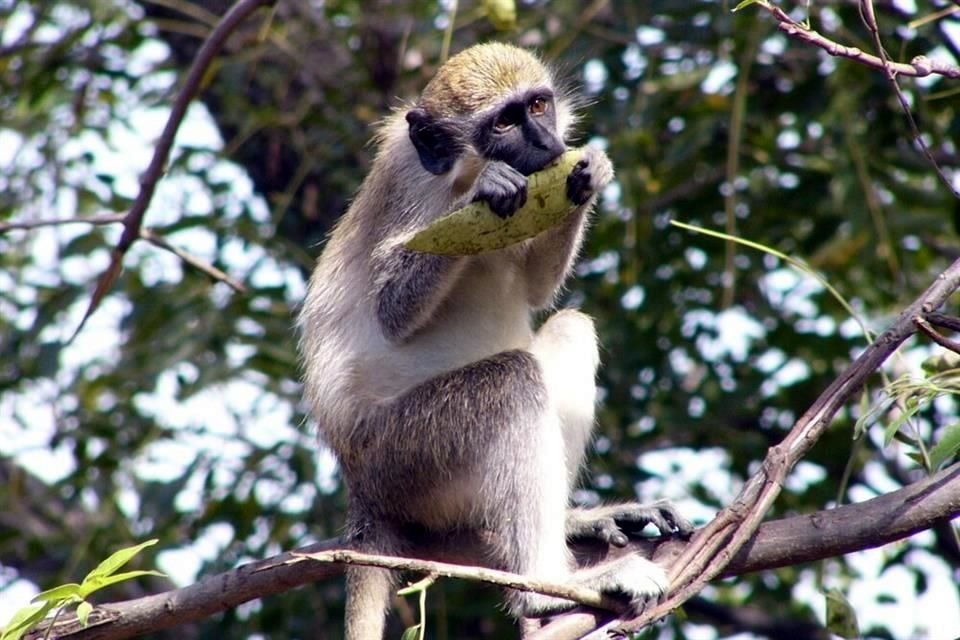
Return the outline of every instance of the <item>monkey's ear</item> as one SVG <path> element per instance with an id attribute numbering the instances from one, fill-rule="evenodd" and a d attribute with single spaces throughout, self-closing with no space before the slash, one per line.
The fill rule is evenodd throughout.
<path id="1" fill-rule="evenodd" d="M 434 117 L 421 107 L 415 107 L 406 113 L 406 119 L 409 124 L 409 136 L 418 153 L 422 165 L 426 170 L 435 175 L 442 175 L 451 169 L 460 153 L 460 143 L 451 123 L 440 120 Z"/>

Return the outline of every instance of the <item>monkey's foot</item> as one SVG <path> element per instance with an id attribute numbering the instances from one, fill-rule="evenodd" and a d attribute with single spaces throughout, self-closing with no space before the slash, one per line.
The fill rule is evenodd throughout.
<path id="1" fill-rule="evenodd" d="M 658 602 L 668 590 L 669 582 L 665 570 L 655 563 L 637 555 L 629 555 L 618 562 L 610 571 L 608 576 L 595 585 L 598 590 L 615 598 L 625 600 L 632 613 L 639 614 L 649 605 Z"/>
<path id="2" fill-rule="evenodd" d="M 567 538 L 596 539 L 618 547 L 626 546 L 630 537 L 640 537 L 644 528 L 649 524 L 655 525 L 662 535 L 676 535 L 687 538 L 694 530 L 694 526 L 687 519 L 683 517 L 669 501 L 663 500 L 649 504 L 631 503 L 598 507 L 590 509 L 573 509 L 568 512 L 566 523 Z"/>

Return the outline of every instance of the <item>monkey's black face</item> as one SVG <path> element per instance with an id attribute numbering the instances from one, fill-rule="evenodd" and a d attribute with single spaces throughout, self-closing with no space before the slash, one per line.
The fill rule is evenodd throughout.
<path id="1" fill-rule="evenodd" d="M 544 168 L 564 152 L 565 146 L 557 131 L 554 95 L 548 89 L 532 90 L 518 98 L 506 102 L 480 123 L 475 132 L 474 143 L 483 156 L 489 159 L 505 162 L 524 175 L 529 175 Z"/>

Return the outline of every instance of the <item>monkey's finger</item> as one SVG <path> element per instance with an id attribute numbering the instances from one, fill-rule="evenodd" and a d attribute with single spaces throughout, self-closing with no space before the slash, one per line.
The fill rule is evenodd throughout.
<path id="1" fill-rule="evenodd" d="M 619 527 L 631 533 L 638 534 L 650 523 L 657 528 L 660 533 L 665 535 L 673 532 L 673 528 L 665 517 L 657 509 L 646 509 L 633 512 L 628 514 L 624 517 L 618 516 L 615 518 Z"/>
<path id="2" fill-rule="evenodd" d="M 578 205 L 586 203 L 594 194 L 592 186 L 592 177 L 589 168 L 588 160 L 584 159 L 578 162 L 568 177 L 566 186 L 567 198 L 572 202 Z"/>
<path id="3" fill-rule="evenodd" d="M 627 535 L 622 531 L 613 518 L 601 518 L 593 523 L 594 534 L 596 538 L 617 547 L 622 547 L 626 546 L 629 540 Z"/>
<path id="4" fill-rule="evenodd" d="M 668 505 L 662 508 L 662 515 L 669 525 L 671 530 L 683 537 L 687 537 L 691 535 L 695 529 L 695 526 L 678 512 L 672 505 Z"/>

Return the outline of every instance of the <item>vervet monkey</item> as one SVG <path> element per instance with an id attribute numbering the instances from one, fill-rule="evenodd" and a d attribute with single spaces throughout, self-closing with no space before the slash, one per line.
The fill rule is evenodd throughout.
<path id="1" fill-rule="evenodd" d="M 377 156 L 351 207 L 335 228 L 313 274 L 300 318 L 306 399 L 326 443 L 336 453 L 350 494 L 348 537 L 356 549 L 399 556 L 412 551 L 410 530 L 441 537 L 458 532 L 482 532 L 487 544 L 479 563 L 551 581 L 570 581 L 620 596 L 637 609 L 667 588 L 663 569 L 635 555 L 601 569 L 574 571 L 567 535 L 593 535 L 618 545 L 627 543 L 619 523 L 656 524 L 664 533 L 689 531 L 689 526 L 669 505 L 604 507 L 597 511 L 570 509 L 568 502 L 593 429 L 598 346 L 591 318 L 575 310 L 558 311 L 534 331 L 532 312 L 550 306 L 573 265 L 596 194 L 613 178 L 612 166 L 602 150 L 590 149 L 568 177 L 567 195 L 578 207 L 560 225 L 513 246 L 477 256 L 449 258 L 406 250 L 403 242 L 436 219 L 473 201 L 484 201 L 501 217 L 511 216 L 525 201 L 527 176 L 547 166 L 565 150 L 566 135 L 575 118 L 571 99 L 559 90 L 547 68 L 532 53 L 503 43 L 472 46 L 443 64 L 416 104 L 388 117 L 376 135 Z M 350 567 L 347 572 L 347 640 L 379 640 L 393 583 L 388 570 Z M 568 601 L 519 591 L 508 594 L 511 611 L 518 616 L 541 616 L 574 606 Z"/>

